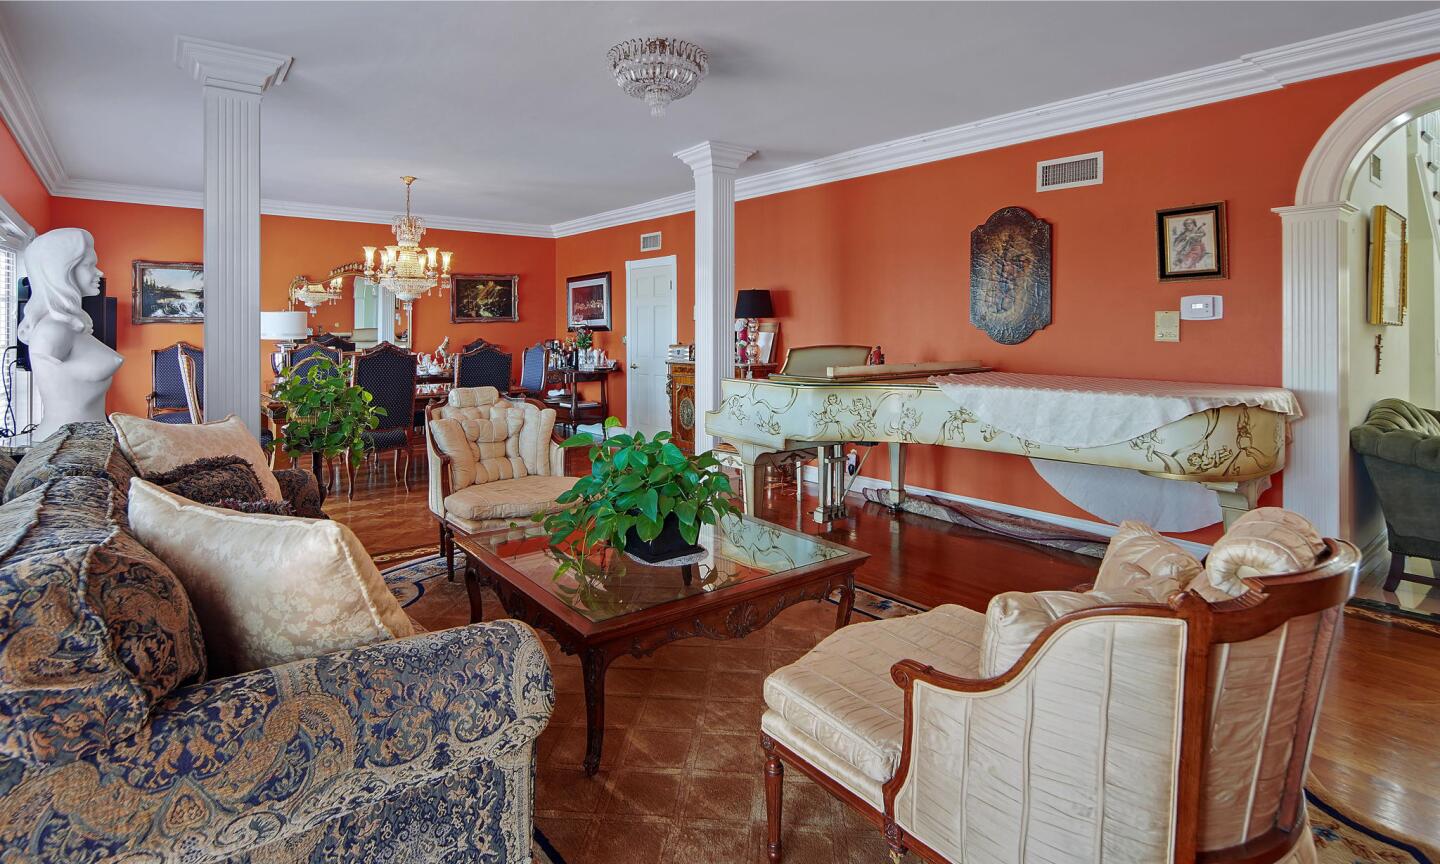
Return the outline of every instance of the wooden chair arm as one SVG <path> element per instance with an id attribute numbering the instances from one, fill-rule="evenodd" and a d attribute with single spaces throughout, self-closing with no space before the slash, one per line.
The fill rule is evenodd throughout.
<path id="1" fill-rule="evenodd" d="M 427 452 L 430 458 L 438 459 L 438 467 L 440 478 L 441 501 L 449 497 L 452 492 L 450 480 L 450 472 L 451 458 L 443 452 L 432 446 L 430 427 L 433 416 L 434 404 L 430 403 L 425 406 L 424 412 L 425 424 L 425 437 Z"/>

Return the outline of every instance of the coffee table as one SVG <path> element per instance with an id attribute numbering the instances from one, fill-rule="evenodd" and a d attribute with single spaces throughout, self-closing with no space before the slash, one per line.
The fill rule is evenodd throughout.
<path id="1" fill-rule="evenodd" d="M 604 730 L 604 681 L 608 665 L 619 656 L 646 656 L 667 643 L 690 638 L 737 639 L 761 628 L 787 607 L 805 600 L 821 600 L 839 588 L 836 628 L 848 624 L 854 597 L 854 572 L 869 556 L 842 546 L 750 517 L 732 516 L 702 530 L 699 542 L 708 552 L 700 561 L 676 566 L 646 565 L 615 549 L 594 553 L 578 567 L 557 575 L 561 563 L 538 524 L 457 536 L 455 542 L 465 554 L 465 576 L 473 621 L 482 620 L 482 588 L 490 586 L 509 615 L 550 633 L 566 653 L 580 655 L 587 711 L 586 774 L 594 775 L 599 768 Z"/>

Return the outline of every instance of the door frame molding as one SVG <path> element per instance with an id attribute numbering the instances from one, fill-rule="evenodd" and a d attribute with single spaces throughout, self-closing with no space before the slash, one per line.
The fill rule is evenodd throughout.
<path id="1" fill-rule="evenodd" d="M 624 343 L 626 368 L 625 372 L 626 416 L 625 429 L 632 432 L 636 429 L 631 416 L 631 408 L 635 403 L 634 399 L 635 379 L 629 374 L 628 365 L 631 361 L 630 356 L 631 344 L 629 339 L 635 320 L 633 309 L 632 275 L 635 270 L 665 264 L 669 265 L 675 290 L 674 315 L 674 330 L 678 339 L 679 304 L 678 299 L 678 257 L 675 253 L 625 261 L 625 326 Z"/>

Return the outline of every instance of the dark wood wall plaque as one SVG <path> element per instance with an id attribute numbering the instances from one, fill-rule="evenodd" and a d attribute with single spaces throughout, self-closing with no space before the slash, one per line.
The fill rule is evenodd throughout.
<path id="1" fill-rule="evenodd" d="M 1019 344 L 1051 322 L 1051 225 L 1020 207 L 1006 207 L 997 211 L 971 233 L 971 323 L 1001 344 Z"/>

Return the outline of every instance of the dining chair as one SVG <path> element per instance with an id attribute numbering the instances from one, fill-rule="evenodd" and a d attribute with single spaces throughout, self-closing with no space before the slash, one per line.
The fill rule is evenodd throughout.
<path id="1" fill-rule="evenodd" d="M 382 342 L 374 348 L 361 352 L 354 361 L 353 383 L 371 394 L 374 405 L 386 411 L 376 428 L 363 433 L 366 451 L 372 456 L 388 451 L 394 451 L 395 474 L 402 476 L 408 492 L 413 428 L 413 416 L 416 394 L 416 375 L 417 359 L 415 355 L 388 342 Z M 347 475 L 350 487 L 346 497 L 353 497 L 354 466 L 347 460 Z M 405 456 L 404 473 L 400 472 L 399 452 L 403 450 Z"/>
<path id="2" fill-rule="evenodd" d="M 340 349 L 321 342 L 317 340 L 303 344 L 290 352 L 289 359 L 289 367 L 294 375 L 304 375 L 309 365 L 318 357 L 327 357 L 338 367 L 344 358 Z M 339 373 L 338 371 L 328 371 L 321 373 L 325 378 Z"/>
<path id="3" fill-rule="evenodd" d="M 315 336 L 312 341 L 327 346 L 338 349 L 342 352 L 353 352 L 357 349 L 355 342 L 344 338 L 334 334 L 325 333 Z"/>
<path id="4" fill-rule="evenodd" d="M 511 389 L 511 395 L 523 396 L 541 400 L 545 397 L 545 389 L 548 379 L 546 349 L 543 342 L 524 349 L 522 353 L 522 364 L 519 384 Z"/>
<path id="5" fill-rule="evenodd" d="M 483 338 L 478 338 L 466 344 L 461 349 L 462 353 L 475 350 L 483 347 L 487 347 L 499 350 L 499 346 L 494 345 Z"/>
<path id="6" fill-rule="evenodd" d="M 457 358 L 454 381 L 455 387 L 479 387 L 490 386 L 502 393 L 510 391 L 513 361 L 511 355 L 488 343 L 484 343 L 472 349 L 468 348 Z"/>
<path id="7" fill-rule="evenodd" d="M 195 364 L 194 388 L 203 400 L 204 384 L 204 348 L 180 341 L 152 351 L 152 392 L 146 396 L 147 417 L 159 422 L 175 424 L 186 424 L 199 421 L 194 420 L 187 402 L 185 384 L 182 378 L 180 358 L 182 354 L 191 358 Z"/>

